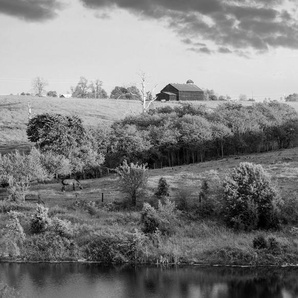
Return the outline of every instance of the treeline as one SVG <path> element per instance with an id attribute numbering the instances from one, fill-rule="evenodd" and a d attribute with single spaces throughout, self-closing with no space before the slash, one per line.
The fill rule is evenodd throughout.
<path id="1" fill-rule="evenodd" d="M 148 167 L 155 168 L 201 162 L 226 156 L 259 152 L 265 152 L 293 146 L 297 136 L 298 128 L 298 114 L 293 108 L 286 104 L 273 101 L 265 103 L 256 103 L 248 107 L 237 103 L 224 103 L 212 110 L 203 105 L 196 106 L 188 104 L 184 104 L 174 107 L 167 106 L 151 110 L 146 114 L 128 117 L 113 124 L 109 130 L 100 128 L 92 133 L 98 141 L 98 145 L 106 157 L 106 166 L 111 167 L 116 167 L 125 159 L 131 162 L 137 162 L 148 163 Z"/>

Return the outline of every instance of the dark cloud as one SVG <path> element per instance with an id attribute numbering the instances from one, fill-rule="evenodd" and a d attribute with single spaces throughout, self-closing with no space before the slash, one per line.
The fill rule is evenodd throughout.
<path id="1" fill-rule="evenodd" d="M 61 9 L 63 7 L 62 3 L 58 0 L 0 0 L 0 13 L 8 15 L 26 20 L 35 21 L 41 21 L 54 18 L 57 14 L 57 10 Z"/>
<path id="2" fill-rule="evenodd" d="M 295 15 L 295 11 L 286 5 L 287 0 L 187 0 L 183 1 L 179 0 L 80 0 L 86 7 L 99 10 L 107 8 L 118 8 L 127 10 L 144 18 L 149 18 L 161 20 L 179 35 L 183 43 L 193 46 L 189 49 L 199 53 L 205 52 L 211 53 L 213 48 L 227 48 L 234 52 L 245 53 L 248 51 L 265 52 L 272 48 L 281 47 L 294 49 L 298 49 L 298 21 Z M 292 5 L 298 6 L 297 2 L 292 1 Z"/>
<path id="3" fill-rule="evenodd" d="M 218 52 L 224 54 L 229 54 L 233 52 L 228 48 L 224 47 L 223 47 L 219 47 L 218 50 Z"/>
<path id="4" fill-rule="evenodd" d="M 206 47 L 196 48 L 198 47 L 191 47 L 193 48 L 188 48 L 189 51 L 192 51 L 198 53 L 208 54 L 212 54 L 213 51 Z"/>

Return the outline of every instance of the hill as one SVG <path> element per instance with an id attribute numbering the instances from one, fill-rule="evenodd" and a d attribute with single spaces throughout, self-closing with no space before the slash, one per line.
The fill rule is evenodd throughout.
<path id="1" fill-rule="evenodd" d="M 26 124 L 28 120 L 28 103 L 30 103 L 32 114 L 39 114 L 48 112 L 52 113 L 71 114 L 75 114 L 79 115 L 85 125 L 90 126 L 97 126 L 100 124 L 111 124 L 113 121 L 121 119 L 128 115 L 141 113 L 142 108 L 140 102 L 132 100 L 98 99 L 59 98 L 45 97 L 21 96 L 0 96 L 0 152 L 3 152 L 5 146 L 10 145 L 16 146 L 20 144 L 22 150 L 22 144 L 27 142 L 26 131 Z M 194 101 L 193 104 L 204 104 L 211 108 L 215 107 L 222 102 L 208 101 Z M 180 104 L 176 102 L 154 102 L 152 107 L 155 107 Z M 298 109 L 298 103 L 291 103 L 291 105 Z M 242 102 L 243 105 L 250 105 L 252 102 Z"/>

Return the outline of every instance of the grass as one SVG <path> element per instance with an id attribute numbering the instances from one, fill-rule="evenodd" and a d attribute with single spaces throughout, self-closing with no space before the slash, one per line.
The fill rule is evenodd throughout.
<path id="1" fill-rule="evenodd" d="M 207 220 L 194 220 L 181 216 L 177 225 L 175 233 L 169 236 L 158 235 L 143 243 L 141 238 L 138 250 L 138 262 L 157 263 L 165 264 L 170 263 L 204 264 L 269 265 L 294 264 L 298 263 L 298 256 L 297 227 L 290 225 L 286 226 L 280 231 L 263 232 L 266 238 L 273 237 L 280 243 L 280 250 L 272 251 L 268 249 L 262 250 L 253 249 L 253 239 L 261 232 L 241 232 L 235 233 L 217 221 Z M 54 216 L 71 222 L 76 231 L 76 240 L 82 246 L 94 239 L 94 235 L 102 235 L 97 237 L 114 237 L 124 242 L 118 247 L 125 247 L 127 239 L 120 238 L 127 233 L 134 236 L 135 231 L 141 229 L 140 222 L 140 213 L 136 211 L 110 211 L 106 204 L 115 201 L 122 201 L 124 196 L 117 187 L 117 175 L 112 175 L 104 178 L 82 181 L 83 190 L 61 192 L 61 183 L 36 184 L 31 186 L 30 192 L 40 195 L 45 204 L 49 209 L 50 217 Z M 222 178 L 234 167 L 244 160 L 260 164 L 269 172 L 283 197 L 295 196 L 297 190 L 298 168 L 298 150 L 294 148 L 281 151 L 227 158 L 220 160 L 171 168 L 149 170 L 149 181 L 148 196 L 152 195 L 157 186 L 160 177 L 165 177 L 170 185 L 170 198 L 175 199 L 179 190 L 179 185 L 187 186 L 187 195 L 197 199 L 198 192 L 202 179 L 210 177 L 215 172 Z M 15 210 L 21 212 L 25 217 L 30 218 L 35 209 L 33 204 Z M 1 229 L 5 226 L 9 216 L 0 207 L 0 215 Z M 0 199 L 7 195 L 3 188 L 0 192 Z M 86 202 L 94 202 L 94 207 L 86 206 Z M 104 196 L 104 203 L 102 203 L 102 192 Z M 76 256 L 80 256 L 81 250 Z M 142 204 L 143 199 L 138 203 Z"/>
<path id="2" fill-rule="evenodd" d="M 76 114 L 81 117 L 85 125 L 95 127 L 99 125 L 108 125 L 115 121 L 123 118 L 128 115 L 141 113 L 141 105 L 139 101 L 127 100 L 103 99 L 54 98 L 44 97 L 22 96 L 0 96 L 0 153 L 4 153 L 13 149 L 27 150 L 28 144 L 26 133 L 26 124 L 28 120 L 28 103 L 30 103 L 33 114 L 39 114 L 47 112 L 66 114 Z M 199 101 L 191 103 L 196 104 L 206 104 L 210 109 L 215 107 L 222 102 L 208 101 L 204 102 Z M 152 107 L 157 107 L 169 105 L 177 105 L 177 102 L 164 103 L 160 102 L 154 102 Z M 298 103 L 288 103 L 292 106 L 298 111 Z M 241 102 L 245 105 L 251 105 L 251 102 Z"/>

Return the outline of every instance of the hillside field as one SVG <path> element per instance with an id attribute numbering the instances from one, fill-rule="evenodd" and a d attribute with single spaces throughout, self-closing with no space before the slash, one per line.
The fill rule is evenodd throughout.
<path id="1" fill-rule="evenodd" d="M 86 126 L 110 125 L 113 121 L 121 119 L 128 115 L 141 113 L 142 108 L 140 101 L 128 100 L 102 99 L 55 98 L 24 96 L 0 96 L 0 152 L 4 153 L 12 148 L 22 149 L 28 143 L 26 133 L 26 125 L 28 121 L 28 102 L 30 104 L 33 115 L 45 113 L 60 113 L 66 115 L 71 115 L 76 114 L 81 118 Z M 193 104 L 204 104 L 208 107 L 213 108 L 223 102 L 205 101 L 207 102 L 198 101 L 194 101 Z M 177 102 L 154 102 L 152 106 L 153 108 L 170 105 L 177 105 Z M 298 103 L 290 103 L 294 107 L 298 112 Z M 250 105 L 252 102 L 240 102 L 244 105 Z"/>

